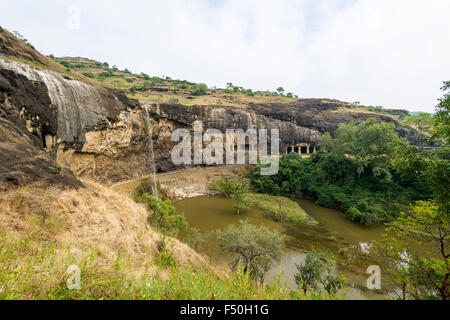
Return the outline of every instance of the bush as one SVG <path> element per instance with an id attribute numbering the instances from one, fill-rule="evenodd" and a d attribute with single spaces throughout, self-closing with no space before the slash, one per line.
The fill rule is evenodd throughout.
<path id="1" fill-rule="evenodd" d="M 72 68 L 72 66 L 69 62 L 65 61 L 61 61 L 60 64 L 66 68 Z"/>
<path id="2" fill-rule="evenodd" d="M 187 222 L 183 214 L 175 214 L 176 209 L 175 208 L 170 200 L 163 201 L 147 193 L 145 193 L 138 197 L 138 202 L 145 204 L 149 212 L 152 212 L 148 219 L 149 223 L 155 226 L 162 232 L 170 236 L 177 236 L 180 231 L 187 229 Z"/>
<path id="3" fill-rule="evenodd" d="M 206 84 L 195 84 L 192 93 L 192 95 L 197 96 L 204 95 L 208 92 L 207 91 L 208 88 Z"/>
<path id="4" fill-rule="evenodd" d="M 100 77 L 106 78 L 109 77 L 113 77 L 114 75 L 112 71 L 108 70 L 108 71 L 103 72 L 98 75 Z"/>
<path id="5" fill-rule="evenodd" d="M 94 78 L 94 74 L 89 72 L 83 72 L 82 74 L 87 77 L 90 78 Z"/>

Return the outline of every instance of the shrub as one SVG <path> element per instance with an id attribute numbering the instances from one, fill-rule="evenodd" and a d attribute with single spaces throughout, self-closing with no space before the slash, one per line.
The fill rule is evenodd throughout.
<path id="1" fill-rule="evenodd" d="M 204 95 L 208 92 L 207 91 L 208 88 L 206 84 L 201 84 L 203 83 L 194 85 L 193 92 L 192 90 L 192 95 L 197 96 Z"/>
<path id="2" fill-rule="evenodd" d="M 94 74 L 90 72 L 83 72 L 82 74 L 87 77 L 90 78 L 94 78 Z"/>
<path id="3" fill-rule="evenodd" d="M 176 209 L 172 204 L 170 200 L 163 201 L 147 193 L 145 193 L 138 197 L 137 201 L 146 205 L 148 211 L 152 212 L 148 219 L 149 223 L 155 226 L 165 234 L 172 236 L 177 236 L 180 231 L 187 229 L 187 222 L 183 214 L 175 214 Z"/>

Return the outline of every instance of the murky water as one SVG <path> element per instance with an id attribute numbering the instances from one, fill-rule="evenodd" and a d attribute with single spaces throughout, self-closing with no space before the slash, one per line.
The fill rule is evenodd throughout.
<path id="1" fill-rule="evenodd" d="M 217 241 L 212 231 L 224 229 L 233 224 L 238 224 L 240 219 L 246 219 L 251 223 L 258 226 L 263 225 L 273 230 L 278 230 L 285 235 L 286 248 L 283 254 L 281 263 L 275 265 L 266 275 L 266 282 L 271 284 L 275 275 L 279 275 L 283 284 L 291 288 L 297 288 L 293 277 L 297 270 L 296 265 L 303 262 L 307 251 L 313 248 L 330 250 L 338 256 L 338 264 L 335 272 L 348 278 L 347 299 L 382 299 L 389 288 L 384 288 L 385 292 L 377 292 L 369 291 L 366 287 L 366 282 L 369 275 L 366 274 L 367 267 L 377 263 L 374 258 L 367 255 L 365 250 L 371 241 L 380 239 L 384 228 L 380 226 L 365 227 L 351 222 L 341 212 L 320 207 L 309 201 L 303 200 L 298 201 L 308 214 L 321 223 L 314 226 L 295 223 L 280 223 L 273 220 L 270 215 L 257 208 L 245 210 L 238 217 L 234 209 L 232 200 L 216 196 L 209 197 L 200 197 L 182 200 L 175 203 L 178 213 L 184 213 L 190 226 L 198 228 L 203 233 L 212 232 L 200 250 L 216 263 L 225 264 L 229 262 L 229 258 L 221 252 L 217 251 Z"/>

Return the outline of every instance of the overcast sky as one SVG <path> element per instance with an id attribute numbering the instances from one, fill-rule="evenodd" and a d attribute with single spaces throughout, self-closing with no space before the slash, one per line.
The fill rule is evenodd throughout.
<path id="1" fill-rule="evenodd" d="M 41 53 L 59 56 L 81 56 L 107 62 L 136 72 L 206 83 L 210 86 L 224 87 L 227 82 L 256 90 L 275 89 L 280 86 L 302 97 L 334 98 L 352 102 L 357 101 L 369 105 L 433 112 L 443 81 L 450 79 L 450 0 L 254 0 L 169 0 L 165 1 L 83 0 L 0 0 L 0 25 L 10 30 L 19 30 Z"/>

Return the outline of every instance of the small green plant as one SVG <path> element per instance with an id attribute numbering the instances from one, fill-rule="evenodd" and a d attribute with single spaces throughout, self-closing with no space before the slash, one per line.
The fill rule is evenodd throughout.
<path id="1" fill-rule="evenodd" d="M 57 170 L 61 172 L 63 169 L 62 165 L 60 164 L 57 165 Z"/>
<path id="2" fill-rule="evenodd" d="M 178 267 L 178 263 L 170 252 L 166 246 L 162 251 L 158 253 L 155 259 L 155 263 L 159 266 L 163 268 L 176 268 Z"/>

